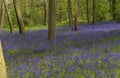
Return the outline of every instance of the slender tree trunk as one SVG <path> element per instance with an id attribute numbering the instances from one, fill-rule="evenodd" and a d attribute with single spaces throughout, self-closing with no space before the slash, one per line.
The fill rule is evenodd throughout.
<path id="1" fill-rule="evenodd" d="M 48 28 L 48 40 L 55 40 L 56 38 L 56 5 L 55 7 L 56 3 L 55 0 L 49 0 L 49 20 L 48 25 L 49 23 Z"/>
<path id="2" fill-rule="evenodd" d="M 72 9 L 71 4 L 71 0 L 68 0 L 68 12 L 69 22 L 69 26 L 71 26 L 72 28 L 73 31 L 72 18 Z"/>
<path id="3" fill-rule="evenodd" d="M 19 32 L 20 34 L 25 33 L 24 24 L 21 12 L 19 2 L 19 0 L 13 0 L 14 6 L 15 11 L 18 24 L 19 28 Z"/>
<path id="4" fill-rule="evenodd" d="M 28 1 L 29 3 L 29 17 L 32 18 L 32 15 L 31 17 L 33 7 L 31 6 L 33 6 L 32 2 L 33 4 L 32 0 Z"/>
<path id="5" fill-rule="evenodd" d="M 43 26 L 44 24 L 44 8 L 42 8 L 41 11 L 42 11 L 41 13 L 42 17 L 41 15 Z"/>
<path id="6" fill-rule="evenodd" d="M 29 4 L 28 0 L 25 0 L 25 3 L 26 13 L 29 18 L 30 13 L 29 12 L 30 7 L 29 9 Z"/>
<path id="7" fill-rule="evenodd" d="M 93 24 L 97 23 L 96 22 L 96 0 L 93 0 Z"/>
<path id="8" fill-rule="evenodd" d="M 79 1 L 75 0 L 75 4 L 76 12 L 74 19 L 75 23 L 73 31 L 74 29 L 76 32 L 77 28 L 77 24 L 78 14 L 78 2 Z"/>
<path id="9" fill-rule="evenodd" d="M 12 20 L 10 16 L 9 9 L 8 11 L 8 6 L 7 5 L 9 4 L 6 4 L 6 0 L 3 0 L 3 1 L 5 8 L 8 20 L 10 28 L 10 32 L 13 33 L 13 25 Z"/>
<path id="10" fill-rule="evenodd" d="M 74 21 L 75 19 L 75 24 L 74 29 L 76 32 L 77 28 L 77 16 L 75 16 Z"/>
<path id="11" fill-rule="evenodd" d="M 86 0 L 86 11 L 87 21 L 89 24 L 89 2 L 90 1 Z"/>
<path id="12" fill-rule="evenodd" d="M 0 29 L 2 29 L 4 20 L 4 16 L 5 12 L 4 13 L 5 10 L 3 0 L 1 0 L 1 10 L 0 23 Z"/>
<path id="13" fill-rule="evenodd" d="M 0 78 L 8 78 L 7 75 L 6 66 L 3 53 L 2 49 L 1 40 L 0 42 Z"/>
<path id="14" fill-rule="evenodd" d="M 112 0 L 112 16 L 114 20 L 116 17 L 115 13 L 116 11 L 116 0 Z"/>
<path id="15" fill-rule="evenodd" d="M 47 1 L 43 0 L 43 4 L 44 10 L 44 25 L 46 25 L 46 21 L 47 15 L 46 3 L 46 2 Z"/>
<path id="16" fill-rule="evenodd" d="M 59 12 L 60 16 L 59 14 L 60 20 L 61 23 L 62 21 L 62 8 L 60 6 Z"/>

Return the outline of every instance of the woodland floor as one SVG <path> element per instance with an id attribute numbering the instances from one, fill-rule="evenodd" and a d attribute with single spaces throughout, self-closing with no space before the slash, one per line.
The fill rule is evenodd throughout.
<path id="1" fill-rule="evenodd" d="M 25 33 L 27 34 L 21 35 L 17 33 L 11 34 L 5 31 L 1 31 L 0 34 L 2 41 L 3 50 L 7 66 L 8 74 L 9 78 L 120 78 L 120 24 L 119 24 L 114 21 L 111 21 L 107 22 L 102 22 L 95 24 L 97 25 L 87 24 L 83 24 L 78 26 L 78 30 L 76 31 L 71 31 L 71 29 L 69 26 L 57 29 L 57 37 L 55 41 L 48 41 L 47 38 L 47 30 L 46 30 L 29 31 Z"/>

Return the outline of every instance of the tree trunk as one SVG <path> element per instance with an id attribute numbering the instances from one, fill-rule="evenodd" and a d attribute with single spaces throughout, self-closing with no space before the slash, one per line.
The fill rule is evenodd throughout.
<path id="1" fill-rule="evenodd" d="M 25 4 L 26 14 L 28 18 L 30 15 L 29 11 L 30 7 L 29 9 L 29 4 L 28 0 L 25 0 Z"/>
<path id="2" fill-rule="evenodd" d="M 10 32 L 13 33 L 13 25 L 12 20 L 10 16 L 9 9 L 8 11 L 8 6 L 7 5 L 9 4 L 6 4 L 6 0 L 3 0 L 3 1 L 5 8 L 8 20 L 10 28 Z"/>
<path id="3" fill-rule="evenodd" d="M 0 78 L 8 78 L 7 75 L 6 66 L 3 53 L 2 49 L 1 40 L 0 42 Z"/>
<path id="4" fill-rule="evenodd" d="M 72 29 L 76 31 L 77 29 L 77 27 L 78 23 L 77 25 L 78 13 L 78 2 L 79 1 L 75 0 L 75 6 L 76 10 L 74 20 L 75 24 L 74 25 L 74 29 Z"/>
<path id="5" fill-rule="evenodd" d="M 74 19 L 75 21 L 75 25 L 74 29 L 76 32 L 77 28 L 77 17 L 76 15 Z"/>
<path id="6" fill-rule="evenodd" d="M 43 0 L 43 4 L 44 10 L 44 25 L 46 25 L 46 21 L 47 15 L 46 3 L 46 2 L 47 1 Z"/>
<path id="7" fill-rule="evenodd" d="M 49 16 L 48 29 L 48 40 L 55 40 L 56 38 L 56 5 L 55 7 L 56 3 L 55 0 L 49 0 Z"/>
<path id="8" fill-rule="evenodd" d="M 3 0 L 1 0 L 1 11 L 0 24 L 0 29 L 2 29 L 4 20 L 4 16 L 5 12 L 4 13 L 5 10 Z"/>
<path id="9" fill-rule="evenodd" d="M 93 24 L 97 23 L 96 22 L 96 0 L 93 0 Z"/>
<path id="10" fill-rule="evenodd" d="M 73 31 L 72 18 L 72 9 L 71 4 L 71 0 L 68 0 L 68 12 L 69 22 L 69 26 L 71 26 L 72 28 Z"/>
<path id="11" fill-rule="evenodd" d="M 116 11 L 116 0 L 112 0 L 112 16 L 114 20 L 116 17 L 115 13 Z"/>
<path id="12" fill-rule="evenodd" d="M 87 21 L 89 24 L 89 2 L 90 1 L 86 0 L 86 11 Z"/>
<path id="13" fill-rule="evenodd" d="M 14 6 L 15 11 L 18 24 L 19 28 L 19 32 L 20 34 L 25 33 L 24 24 L 21 12 L 19 4 L 19 1 L 17 0 L 13 0 Z"/>
<path id="14" fill-rule="evenodd" d="M 60 16 L 59 14 L 60 20 L 60 24 L 62 21 L 62 8 L 60 6 L 59 12 Z"/>

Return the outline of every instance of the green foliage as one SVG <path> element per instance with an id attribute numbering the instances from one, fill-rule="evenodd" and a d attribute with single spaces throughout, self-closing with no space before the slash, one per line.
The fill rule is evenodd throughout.
<path id="1" fill-rule="evenodd" d="M 30 1 L 28 0 L 24 1 L 20 1 L 21 5 L 20 8 L 21 6 L 22 13 L 24 20 L 24 22 L 26 27 L 31 26 L 33 26 L 36 27 L 35 29 L 38 29 L 37 27 L 35 26 L 41 26 L 43 24 L 44 20 L 43 17 L 44 19 L 44 13 L 43 0 L 34 0 L 36 1 L 32 0 Z M 97 0 L 96 3 L 97 17 L 96 15 L 97 19 L 97 22 L 102 21 L 111 20 L 112 18 L 112 7 L 111 9 L 110 1 L 108 0 Z M 86 5 L 86 0 L 72 0 L 71 1 L 72 12 L 73 20 L 77 13 L 77 15 L 78 21 L 76 22 L 81 23 L 85 23 L 87 22 Z M 68 25 L 68 0 L 56 0 L 56 11 L 57 17 L 56 22 L 57 20 L 57 26 L 64 25 Z M 9 7 L 10 15 L 12 19 L 13 24 L 16 31 L 18 29 L 16 17 L 15 13 L 12 2 L 10 5 L 9 3 Z M 120 5 L 120 1 L 118 0 L 116 0 L 116 13 L 115 11 L 116 19 L 114 19 L 118 22 L 120 22 L 120 9 L 119 11 Z M 88 3 L 89 14 L 89 18 L 90 22 L 92 22 L 93 10 L 93 0 L 88 0 L 89 4 Z M 47 14 L 46 19 L 46 24 L 48 24 L 48 0 L 45 1 L 46 5 Z M 6 29 L 9 30 L 8 22 L 7 21 L 6 17 L 5 16 L 5 20 L 6 22 L 4 24 Z M 61 22 L 60 19 L 60 13 L 61 15 Z M 41 27 L 39 28 L 43 28 L 45 27 Z M 76 3 L 77 4 L 77 8 L 76 5 Z M 76 2 L 74 1 L 77 1 L 77 3 Z M 33 29 L 35 28 L 31 27 L 33 28 Z M 26 29 L 28 29 L 27 27 Z"/>
<path id="2" fill-rule="evenodd" d="M 119 24 L 120 22 L 120 13 L 117 13 L 116 16 L 116 20 Z"/>
<path id="3" fill-rule="evenodd" d="M 109 9 L 109 3 L 105 0 L 101 0 L 97 2 L 97 15 L 98 21 L 104 21 L 106 19 L 110 19 L 109 11 L 110 7 Z"/>
<path id="4" fill-rule="evenodd" d="M 116 0 L 115 8 L 116 6 L 115 11 L 116 12 L 113 12 L 115 16 L 115 20 L 119 23 L 120 23 L 120 9 L 119 11 L 120 5 L 120 0 Z M 110 11 L 112 12 L 111 9 Z"/>

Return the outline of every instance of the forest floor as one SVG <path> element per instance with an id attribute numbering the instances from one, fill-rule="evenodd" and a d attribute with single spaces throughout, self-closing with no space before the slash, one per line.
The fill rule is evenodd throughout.
<path id="1" fill-rule="evenodd" d="M 57 36 L 55 41 L 48 41 L 47 38 L 47 30 L 46 30 L 29 31 L 25 33 L 27 34 L 21 35 L 17 33 L 11 34 L 5 31 L 1 31 L 0 34 L 2 41 L 3 50 L 7 66 L 8 74 L 9 78 L 120 78 L 120 24 L 119 24 L 114 21 L 108 21 L 110 22 L 105 22 L 97 23 L 96 25 L 88 24 L 83 24 L 78 26 L 78 30 L 76 31 L 71 31 L 71 29 L 68 25 L 68 27 L 60 28 L 57 29 Z"/>

